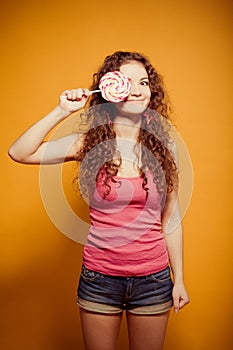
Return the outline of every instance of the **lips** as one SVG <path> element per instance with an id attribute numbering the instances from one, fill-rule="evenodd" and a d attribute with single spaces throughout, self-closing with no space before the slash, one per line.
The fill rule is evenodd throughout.
<path id="1" fill-rule="evenodd" d="M 124 102 L 128 103 L 126 102 L 135 103 L 140 102 L 144 102 L 144 100 L 127 100 Z"/>

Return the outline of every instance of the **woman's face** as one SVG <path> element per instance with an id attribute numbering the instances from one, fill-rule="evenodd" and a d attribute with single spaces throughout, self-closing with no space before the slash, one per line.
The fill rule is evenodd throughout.
<path id="1" fill-rule="evenodd" d="M 144 66 L 141 62 L 135 61 L 130 62 L 122 65 L 119 70 L 128 77 L 131 85 L 131 89 L 127 99 L 122 102 L 116 103 L 116 107 L 118 111 L 122 114 L 139 114 L 143 112 L 148 106 L 150 102 L 151 94 L 149 83 L 148 75 L 146 70 Z"/>

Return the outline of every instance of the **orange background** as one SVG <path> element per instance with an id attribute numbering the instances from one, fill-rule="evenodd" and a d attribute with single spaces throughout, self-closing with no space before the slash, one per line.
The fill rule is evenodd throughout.
<path id="1" fill-rule="evenodd" d="M 117 50 L 131 50 L 146 53 L 163 76 L 175 110 L 174 119 L 190 153 L 194 171 L 194 184 L 192 200 L 183 222 L 185 235 L 185 277 L 191 303 L 177 315 L 171 314 L 164 349 L 195 350 L 225 350 L 231 348 L 233 340 L 229 327 L 232 323 L 232 220 L 230 214 L 232 209 L 231 174 L 233 169 L 231 160 L 232 134 L 232 48 L 231 44 L 232 26 L 232 2 L 223 0 L 193 1 L 124 1 L 110 2 L 106 0 L 95 1 L 43 0 L 35 2 L 27 0 L 7 1 L 1 2 L 1 127 L 1 234 L 0 259 L 1 290 L 0 301 L 0 345 L 3 350 L 25 349 L 36 350 L 83 350 L 79 313 L 75 303 L 76 290 L 81 262 L 82 245 L 70 240 L 53 225 L 45 211 L 40 195 L 38 167 L 15 164 L 7 155 L 8 146 L 28 127 L 56 105 L 60 92 L 67 88 L 89 86 L 92 74 L 107 55 Z M 124 319 L 119 340 L 119 349 L 127 349 L 126 325 Z M 72 176 L 66 181 L 66 187 L 71 184 Z"/>

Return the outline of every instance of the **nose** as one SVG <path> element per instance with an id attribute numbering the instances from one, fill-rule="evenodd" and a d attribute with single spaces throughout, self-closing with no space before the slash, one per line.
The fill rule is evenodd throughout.
<path id="1" fill-rule="evenodd" d="M 134 83 L 131 81 L 131 88 L 130 93 L 131 95 L 140 96 L 141 94 L 140 88 L 138 84 Z"/>

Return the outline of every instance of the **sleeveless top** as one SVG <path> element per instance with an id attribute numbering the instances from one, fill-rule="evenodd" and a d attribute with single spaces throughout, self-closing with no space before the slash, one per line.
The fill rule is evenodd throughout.
<path id="1" fill-rule="evenodd" d="M 169 259 L 165 241 L 162 231 L 161 220 L 161 216 L 163 197 L 157 190 L 157 185 L 154 183 L 152 173 L 148 171 L 146 174 L 147 180 L 148 196 L 142 186 L 143 179 L 139 176 L 130 178 L 124 178 L 115 176 L 116 183 L 111 182 L 111 191 L 104 200 L 102 195 L 103 189 L 101 184 L 97 183 L 95 191 L 90 201 L 90 214 L 91 224 L 86 243 L 83 252 L 83 264 L 89 269 L 104 274 L 115 276 L 145 276 L 162 270 L 167 267 Z"/>

